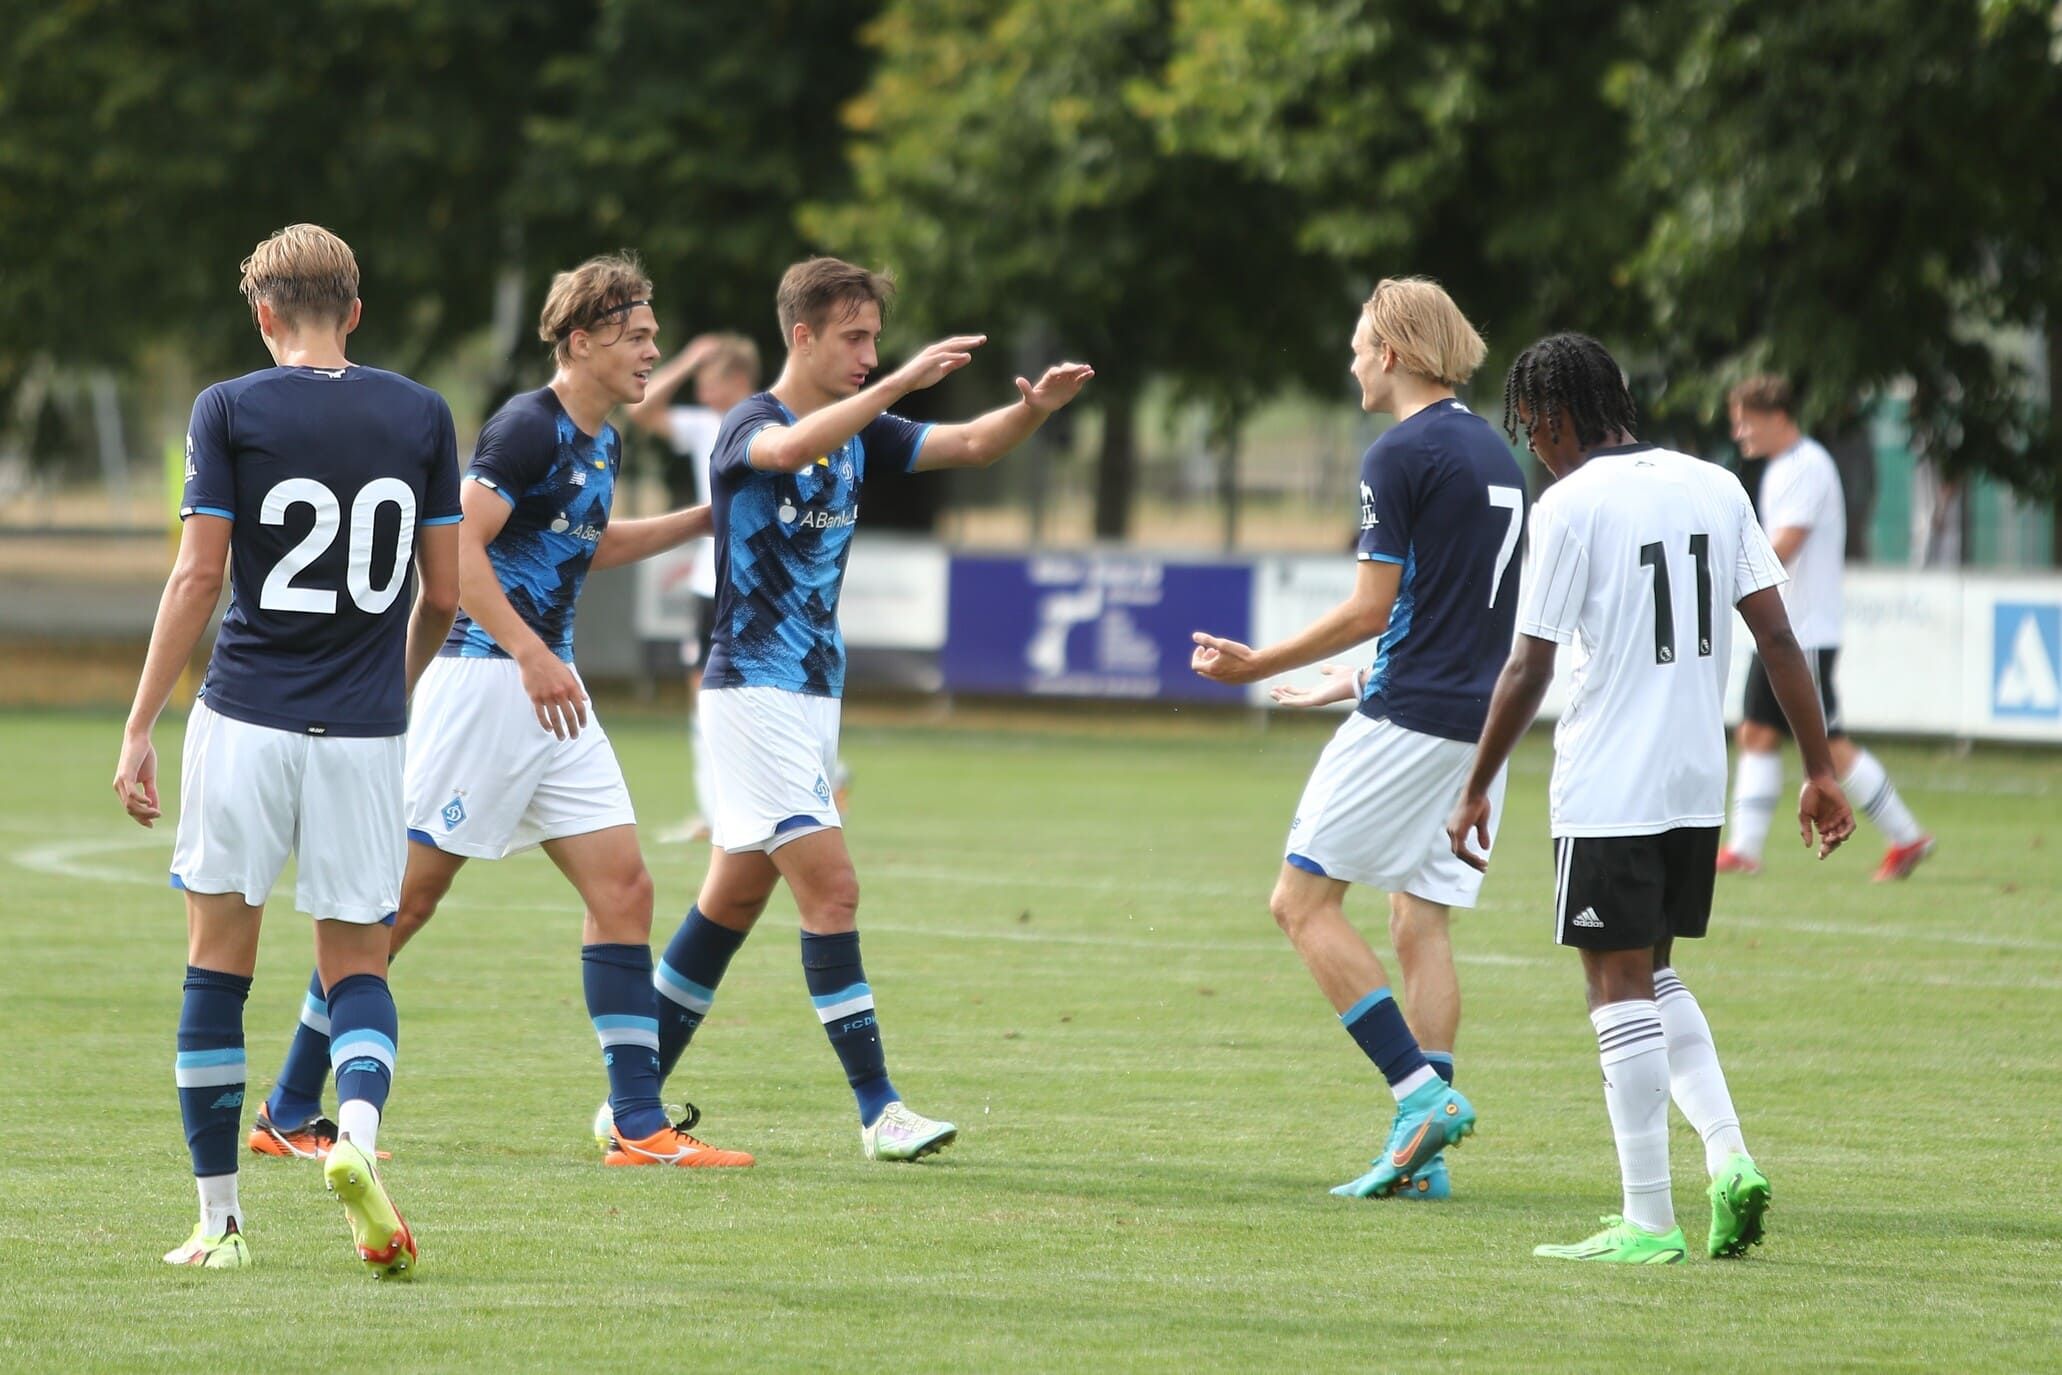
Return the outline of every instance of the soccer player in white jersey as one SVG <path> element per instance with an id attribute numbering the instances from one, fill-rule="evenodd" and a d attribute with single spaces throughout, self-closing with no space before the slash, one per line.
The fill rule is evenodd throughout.
<path id="1" fill-rule="evenodd" d="M 1542 703 L 1560 645 L 1578 648 L 1571 701 L 1557 728 L 1550 802 L 1556 861 L 1555 940 L 1580 950 L 1622 1177 L 1623 1212 L 1582 1243 L 1536 1247 L 1539 1256 L 1618 1263 L 1677 1263 L 1687 1254 L 1670 1195 L 1667 1113 L 1670 1095 L 1705 1142 L 1712 1218 L 1709 1255 L 1738 1255 L 1761 1239 L 1770 1186 L 1748 1153 L 1703 1012 L 1671 966 L 1673 941 L 1706 934 L 1725 789 L 1724 694 L 1734 605 L 1751 629 L 1805 761 L 1799 828 L 1823 859 L 1852 832 L 1853 819 L 1836 781 L 1814 684 L 1777 592 L 1785 576 L 1736 478 L 1720 467 L 1638 441 L 1635 408 L 1616 362 L 1594 339 L 1566 333 L 1537 342 L 1518 357 L 1506 388 L 1506 432 L 1524 432 L 1533 452 L 1558 480 L 1535 505 L 1517 642 L 1497 684 L 1471 770 L 1447 827 L 1453 853 L 1479 869 L 1496 808 L 1490 786 Z"/>
<path id="2" fill-rule="evenodd" d="M 832 793 L 846 661 L 835 612 L 864 483 L 899 473 L 986 466 L 1024 441 L 1094 375 L 1086 364 L 1059 363 L 1034 382 L 1017 378 L 1018 400 L 963 424 L 918 425 L 890 412 L 889 406 L 964 367 L 983 335 L 943 339 L 869 386 L 892 282 L 863 268 L 825 256 L 793 265 L 779 284 L 776 310 L 789 353 L 776 384 L 730 410 L 717 441 L 711 475 L 718 578 L 715 623 L 700 707 L 714 764 L 713 861 L 698 898 L 657 964 L 662 1069 L 670 1071 L 706 1014 L 732 956 L 757 922 L 777 883 L 785 880 L 800 912 L 802 961 L 809 993 L 855 1096 L 867 1159 L 912 1161 L 946 1146 L 957 1129 L 908 1109 L 889 1077 L 856 930 L 858 883 Z"/>
<path id="3" fill-rule="evenodd" d="M 1424 279 L 1384 279 L 1362 307 L 1350 344 L 1364 410 L 1397 417 L 1362 459 L 1358 493 L 1358 574 L 1349 598 L 1295 636 L 1261 649 L 1197 631 L 1191 666 L 1215 682 L 1250 683 L 1322 660 L 1379 633 L 1377 657 L 1364 677 L 1326 667 L 1326 683 L 1313 690 L 1276 690 L 1277 701 L 1310 706 L 1358 696 L 1357 707 L 1322 754 L 1297 807 L 1269 908 L 1353 1039 L 1384 1076 L 1396 1102 L 1386 1146 L 1366 1173 L 1332 1191 L 1343 1196 L 1444 1200 L 1452 1191 L 1441 1149 L 1472 1130 L 1475 1112 L 1451 1082 L 1460 1003 L 1448 928 L 1450 907 L 1474 907 L 1483 876 L 1453 857 L 1442 828 L 1472 754 L 1495 679 L 1511 643 L 1520 581 L 1514 562 L 1524 520 L 1524 478 L 1504 438 L 1454 396 L 1484 359 L 1484 342 L 1441 286 Z M 1356 882 L 1388 891 L 1391 934 L 1402 968 L 1409 1023 L 1392 995 L 1382 963 L 1343 913 L 1345 891 Z M 1499 771 L 1490 787 L 1500 802 L 1505 779 Z"/>
<path id="4" fill-rule="evenodd" d="M 451 626 L 459 595 L 458 479 L 452 415 L 439 395 L 399 375 L 349 363 L 344 344 L 360 319 L 359 270 L 349 246 L 321 227 L 300 223 L 268 237 L 243 264 L 242 290 L 276 366 L 207 388 L 196 401 L 187 438 L 181 540 L 127 724 L 113 786 L 131 817 L 148 827 L 161 815 L 151 731 L 218 600 L 226 557 L 233 591 L 185 737 L 171 884 L 184 891 L 190 939 L 174 1074 L 201 1204 L 190 1240 L 164 1257 L 171 1264 L 237 1269 L 252 1263 L 237 1186 L 237 1135 L 246 1079 L 243 1022 L 265 903 L 290 853 L 298 857 L 296 907 L 314 916 L 318 977 L 329 995 L 341 1135 L 325 1164 L 326 1183 L 344 1204 L 359 1258 L 378 1275 L 409 1277 L 417 1247 L 374 1166 L 378 1128 L 394 1070 L 398 1018 L 386 980 L 390 920 L 403 876 L 402 769 L 408 695 Z M 409 609 L 410 566 L 420 573 L 420 592 Z"/>
<path id="5" fill-rule="evenodd" d="M 1919 825 L 1876 756 L 1850 739 L 1841 724 L 1834 679 L 1842 626 L 1841 579 L 1845 556 L 1846 514 L 1839 469 L 1826 449 L 1799 429 L 1794 418 L 1792 389 L 1785 378 L 1765 374 L 1744 380 L 1731 390 L 1729 404 L 1733 436 L 1744 458 L 1769 460 L 1760 485 L 1760 520 L 1790 577 L 1782 592 L 1789 618 L 1818 685 L 1835 763 L 1844 791 L 1888 837 L 1889 847 L 1873 877 L 1878 882 L 1906 878 L 1935 847 L 1935 839 Z M 1787 726 L 1758 655 L 1749 666 L 1742 719 L 1735 736 L 1738 752 L 1729 833 L 1716 861 L 1719 873 L 1758 874 L 1764 844 L 1783 781 L 1782 743 Z"/>
<path id="6" fill-rule="evenodd" d="M 406 761 L 406 865 L 392 947 L 395 951 L 428 921 L 464 864 L 540 847 L 572 884 L 583 904 L 581 982 L 623 1135 L 603 1160 L 610 1166 L 750 1166 L 750 1154 L 714 1149 L 669 1122 L 658 1097 L 657 1022 L 650 947 L 653 895 L 621 766 L 588 701 L 573 659 L 574 612 L 588 571 L 643 559 L 708 531 L 708 509 L 702 505 L 642 519 L 610 518 L 623 447 L 608 417 L 615 406 L 639 399 L 658 356 L 650 282 L 633 256 L 610 254 L 556 275 L 541 312 L 538 335 L 551 346 L 557 370 L 547 386 L 512 397 L 484 426 L 462 485 L 461 613 L 417 693 Z M 335 1007 L 311 987 L 301 1024 L 250 1145 L 266 1154 L 320 1154 L 325 1146 L 318 1082 L 304 1074 L 335 1030 Z"/>

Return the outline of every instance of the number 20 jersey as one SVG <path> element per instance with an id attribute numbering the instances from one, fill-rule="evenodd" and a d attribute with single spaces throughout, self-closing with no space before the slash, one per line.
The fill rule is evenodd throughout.
<path id="1" fill-rule="evenodd" d="M 412 554 L 417 529 L 460 520 L 455 434 L 449 407 L 435 392 L 393 372 L 352 365 L 341 369 L 275 367 L 211 386 L 197 398 L 188 432 L 181 518 L 212 517 L 231 520 L 230 599 L 201 692 L 210 709 L 233 719 L 294 732 L 361 737 L 400 735 L 406 728 L 405 639 L 412 602 Z"/>
<path id="2" fill-rule="evenodd" d="M 1723 713 L 1736 602 L 1787 578 L 1737 478 L 1725 469 L 1681 453 L 1635 445 L 1599 450 L 1545 493 L 1535 506 L 1519 633 L 1578 648 L 1571 700 L 1556 729 L 1551 804 L 1554 837 L 1649 835 L 1683 827 L 1717 827 L 1723 823 L 1727 762 Z"/>

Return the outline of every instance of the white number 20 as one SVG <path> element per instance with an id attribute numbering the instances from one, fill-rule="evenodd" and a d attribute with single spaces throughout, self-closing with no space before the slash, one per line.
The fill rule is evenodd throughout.
<path id="1" fill-rule="evenodd" d="M 1516 549 L 1522 524 L 1523 504 L 1523 491 L 1515 487 L 1491 485 L 1487 487 L 1488 502 L 1494 508 L 1506 510 L 1508 514 L 1508 524 L 1499 549 L 1488 604 L 1492 609 L 1496 604 L 1501 582 Z"/>
<path id="2" fill-rule="evenodd" d="M 384 612 L 394 604 L 406 582 L 417 509 L 413 491 L 400 479 L 384 476 L 365 485 L 354 499 L 350 515 L 346 585 L 354 605 L 370 615 Z M 325 484 L 309 478 L 289 478 L 274 486 L 263 501 L 259 518 L 265 525 L 283 525 L 290 508 L 301 504 L 313 509 L 315 520 L 307 535 L 284 555 L 266 579 L 259 599 L 261 609 L 327 615 L 337 612 L 337 591 L 296 585 L 294 579 L 327 551 L 338 535 L 342 513 L 339 499 Z M 374 587 L 371 581 L 372 549 L 375 521 L 379 507 L 388 503 L 399 508 L 400 519 L 395 556 L 384 586 Z"/>

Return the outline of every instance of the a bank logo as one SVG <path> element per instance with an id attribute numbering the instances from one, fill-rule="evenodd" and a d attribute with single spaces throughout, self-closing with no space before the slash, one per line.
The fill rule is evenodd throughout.
<path id="1" fill-rule="evenodd" d="M 2000 602 L 1994 606 L 1994 658 L 1992 710 L 1996 717 L 2055 721 L 2062 720 L 2062 604 Z"/>

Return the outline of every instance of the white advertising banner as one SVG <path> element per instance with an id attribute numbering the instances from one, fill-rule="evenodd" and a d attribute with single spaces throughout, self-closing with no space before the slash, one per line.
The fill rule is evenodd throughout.
<path id="1" fill-rule="evenodd" d="M 948 556 L 943 546 L 925 540 L 863 534 L 854 540 L 839 605 L 839 619 L 847 644 L 852 647 L 936 651 L 944 646 L 947 608 Z M 684 639 L 691 634 L 693 613 L 689 579 L 692 561 L 685 549 L 676 549 L 638 563 L 633 616 L 634 631 L 640 640 Z"/>

